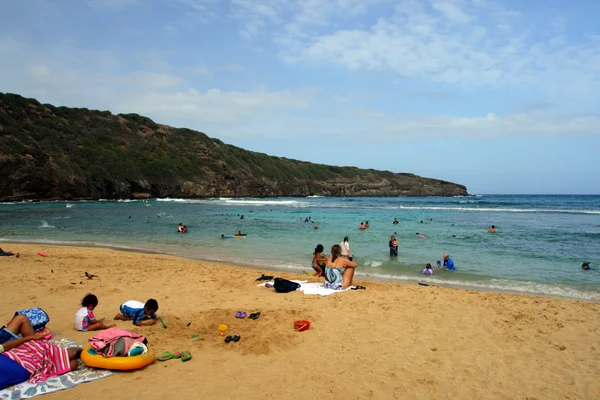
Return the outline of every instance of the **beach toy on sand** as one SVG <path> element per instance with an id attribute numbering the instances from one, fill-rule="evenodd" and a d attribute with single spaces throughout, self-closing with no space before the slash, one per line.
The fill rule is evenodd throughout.
<path id="1" fill-rule="evenodd" d="M 129 357 L 121 357 L 119 356 L 106 358 L 102 354 L 98 354 L 91 346 L 87 346 L 82 351 L 80 356 L 82 361 L 86 366 L 103 369 L 116 370 L 133 370 L 141 368 L 154 362 L 156 358 L 156 356 L 154 352 L 150 350 L 146 353 Z"/>
<path id="2" fill-rule="evenodd" d="M 309 330 L 311 322 L 307 320 L 298 320 L 293 322 L 294 328 L 295 331 L 302 332 L 308 330 Z"/>
<path id="3" fill-rule="evenodd" d="M 47 257 L 47 254 L 43 252 L 39 251 L 38 253 L 37 251 L 37 254 L 43 257 Z"/>
<path id="4" fill-rule="evenodd" d="M 161 323 L 163 327 L 163 328 L 167 328 L 167 326 L 164 322 L 161 317 L 158 317 L 158 318 Z"/>
<path id="5" fill-rule="evenodd" d="M 228 328 L 228 326 L 224 324 L 220 324 L 222 325 L 219 325 L 218 329 L 220 332 L 220 336 L 223 337 Z"/>

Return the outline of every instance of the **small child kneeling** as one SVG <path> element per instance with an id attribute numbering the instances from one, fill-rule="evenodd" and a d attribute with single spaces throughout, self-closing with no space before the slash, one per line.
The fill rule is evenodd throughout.
<path id="1" fill-rule="evenodd" d="M 158 309 L 158 302 L 154 299 L 149 299 L 145 304 L 135 300 L 129 300 L 120 305 L 120 312 L 113 318 L 116 320 L 121 320 L 125 321 L 132 320 L 134 325 L 139 326 L 147 326 L 156 324 L 156 312 Z M 142 319 L 146 319 L 150 317 L 149 321 L 142 322 Z"/>
<path id="2" fill-rule="evenodd" d="M 83 306 L 75 313 L 75 326 L 77 330 L 85 332 L 90 331 L 101 330 L 111 328 L 117 326 L 114 324 L 107 325 L 103 324 L 104 318 L 96 320 L 93 311 L 98 304 L 98 298 L 93 294 L 88 294 L 83 299 L 81 305 Z"/>

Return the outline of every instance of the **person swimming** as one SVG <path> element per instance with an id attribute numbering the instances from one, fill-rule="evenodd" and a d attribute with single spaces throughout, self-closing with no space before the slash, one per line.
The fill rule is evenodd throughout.
<path id="1" fill-rule="evenodd" d="M 582 265 L 582 269 L 586 270 L 590 270 L 589 262 L 584 262 Z"/>

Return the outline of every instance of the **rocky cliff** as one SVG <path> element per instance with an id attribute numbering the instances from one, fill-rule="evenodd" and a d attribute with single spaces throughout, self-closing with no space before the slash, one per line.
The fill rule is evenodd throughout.
<path id="1" fill-rule="evenodd" d="M 57 107 L 13 94 L 0 94 L 0 201 L 59 199 L 109 199 L 166 197 L 189 198 L 220 197 L 263 197 L 316 195 L 329 196 L 419 196 L 467 195 L 466 187 L 454 183 L 407 174 L 309 163 L 247 151 L 211 138 L 200 132 L 157 124 L 148 118 L 134 114 L 113 115 L 109 112 L 75 108 Z"/>

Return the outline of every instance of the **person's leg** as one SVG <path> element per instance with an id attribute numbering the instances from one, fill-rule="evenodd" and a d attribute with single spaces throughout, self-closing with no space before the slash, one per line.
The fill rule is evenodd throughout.
<path id="1" fill-rule="evenodd" d="M 117 315 L 113 318 L 116 320 L 120 320 L 125 321 L 132 320 L 132 318 L 128 318 L 121 314 L 122 313 L 117 313 Z"/>
<path id="2" fill-rule="evenodd" d="M 36 334 L 28 318 L 24 315 L 15 315 L 11 320 L 6 326 L 10 331 L 16 334 L 20 334 L 24 337 L 30 336 Z"/>
<path id="3" fill-rule="evenodd" d="M 347 267 L 344 269 L 343 276 L 343 281 L 342 290 L 346 289 L 351 286 L 355 270 L 355 268 L 351 267 Z"/>
<path id="4" fill-rule="evenodd" d="M 313 266 L 314 271 L 315 269 L 315 274 L 312 275 L 318 277 L 322 276 L 323 272 L 323 271 L 319 265 L 315 264 Z"/>
<path id="5" fill-rule="evenodd" d="M 104 323 L 100 322 L 95 322 L 97 323 L 90 324 L 87 328 L 86 330 L 89 331 L 101 330 L 110 328 L 115 327 L 116 327 L 116 324 L 112 324 L 106 325 Z"/>

